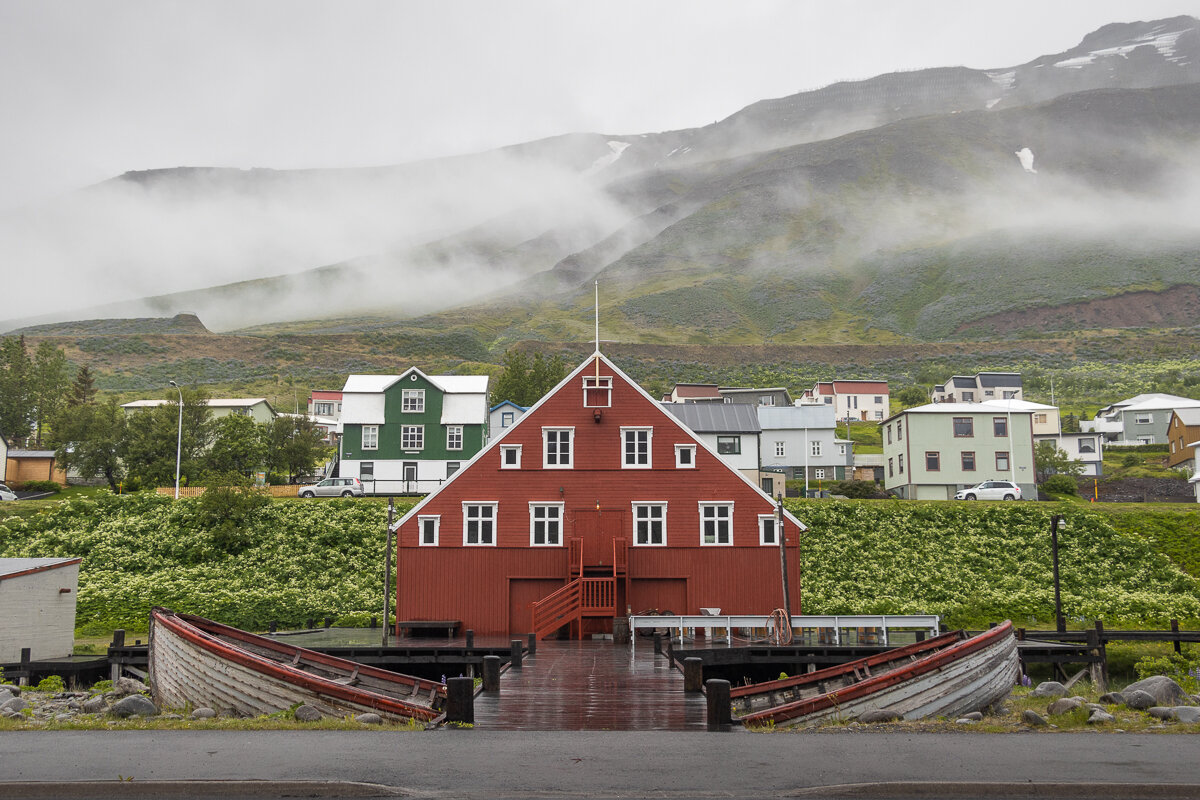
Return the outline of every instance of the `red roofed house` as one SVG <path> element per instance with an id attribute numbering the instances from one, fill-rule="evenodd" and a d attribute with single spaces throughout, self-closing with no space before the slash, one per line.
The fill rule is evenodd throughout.
<path id="1" fill-rule="evenodd" d="M 834 406 L 837 420 L 879 421 L 889 416 L 889 389 L 887 381 L 853 380 L 836 380 L 825 382 L 818 382 L 812 389 L 805 392 L 806 400 L 810 402 L 822 402 Z"/>
<path id="2" fill-rule="evenodd" d="M 784 605 L 773 500 L 736 471 L 603 355 L 596 352 L 451 478 L 397 521 L 397 620 L 456 620 L 480 634 L 551 634 L 568 619 L 578 635 L 612 632 L 614 618 L 651 609 L 697 615 L 704 606 L 735 614 L 768 614 Z M 788 560 L 792 613 L 800 613 L 799 556 L 795 550 Z M 797 547 L 801 523 L 784 511 L 782 530 L 789 549 Z"/>
<path id="3" fill-rule="evenodd" d="M 671 393 L 663 397 L 663 402 L 682 403 L 709 402 L 720 403 L 725 402 L 716 384 L 677 383 L 672 389 Z"/>

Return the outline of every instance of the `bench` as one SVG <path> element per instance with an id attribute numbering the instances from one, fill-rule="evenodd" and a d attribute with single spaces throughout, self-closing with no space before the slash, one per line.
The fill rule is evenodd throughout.
<path id="1" fill-rule="evenodd" d="M 400 635 L 412 635 L 417 630 L 431 630 L 444 629 L 448 638 L 453 638 L 461 625 L 461 620 L 400 620 L 396 622 Z"/>

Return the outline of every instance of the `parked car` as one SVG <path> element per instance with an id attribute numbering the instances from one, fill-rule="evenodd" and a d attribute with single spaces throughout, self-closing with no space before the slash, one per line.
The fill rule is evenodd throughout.
<path id="1" fill-rule="evenodd" d="M 958 491 L 955 495 L 955 499 L 962 500 L 1019 500 L 1021 496 L 1021 491 L 1019 486 L 1009 481 L 995 480 L 988 480 L 966 489 Z"/>
<path id="2" fill-rule="evenodd" d="M 360 497 L 364 495 L 363 483 L 357 478 L 345 478 L 340 477 L 325 479 L 316 484 L 301 487 L 297 495 L 302 498 L 310 498 L 320 496 Z"/>
<path id="3" fill-rule="evenodd" d="M 18 499 L 16 494 L 10 488 L 3 484 L 0 484 L 0 501 L 14 501 Z"/>

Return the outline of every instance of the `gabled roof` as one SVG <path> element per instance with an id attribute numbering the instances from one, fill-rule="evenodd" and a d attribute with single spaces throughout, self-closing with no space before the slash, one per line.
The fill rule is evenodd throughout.
<path id="1" fill-rule="evenodd" d="M 793 429 L 829 430 L 837 427 L 836 413 L 832 405 L 821 403 L 813 403 L 783 407 L 758 407 L 757 412 L 759 423 L 763 431 Z"/>
<path id="2" fill-rule="evenodd" d="M 50 557 L 46 558 L 0 558 L 0 580 L 5 580 L 80 563 L 83 559 L 79 557 L 57 558 Z"/>
<path id="3" fill-rule="evenodd" d="M 353 374 L 348 376 L 347 381 L 342 390 L 343 393 L 377 393 L 385 391 L 398 381 L 413 373 L 418 374 L 444 393 L 453 394 L 487 394 L 488 375 L 428 375 L 416 367 L 412 367 L 399 375 L 365 375 Z"/>
<path id="4" fill-rule="evenodd" d="M 965 376 L 953 376 L 948 383 L 948 384 L 958 388 L 975 388 L 977 385 L 975 377 Z"/>
<path id="5" fill-rule="evenodd" d="M 509 406 L 522 412 L 528 410 L 528 407 L 521 406 L 509 400 L 504 400 L 490 408 L 488 412 L 493 412 L 504 406 Z"/>
<path id="6" fill-rule="evenodd" d="M 1184 408 L 1195 408 L 1200 407 L 1200 401 L 1171 395 L 1152 395 L 1139 402 L 1125 406 L 1121 410 L 1129 412 L 1156 410 L 1174 410 Z"/>
<path id="7" fill-rule="evenodd" d="M 680 431 L 692 438 L 697 446 L 707 451 L 720 466 L 727 470 L 732 478 L 740 481 L 769 503 L 774 504 L 776 500 L 739 471 L 727 465 L 718 453 L 676 417 L 666 411 L 663 404 L 652 397 L 637 383 L 606 357 L 597 351 L 587 358 L 533 405 L 520 417 L 504 436 L 492 439 L 456 472 L 436 489 L 416 504 L 393 524 L 392 531 L 398 530 L 402 524 L 416 517 L 423 508 L 448 489 L 464 475 L 470 473 L 473 465 L 494 449 L 509 441 L 512 433 L 536 418 L 535 412 L 571 383 L 586 369 L 591 367 L 597 359 L 645 399 L 649 405 L 660 410 L 664 419 L 678 427 Z M 784 517 L 803 531 L 809 528 L 784 508 Z"/>
<path id="8" fill-rule="evenodd" d="M 1200 407 L 1189 407 L 1187 408 L 1177 408 L 1173 410 L 1174 415 L 1178 417 L 1183 425 L 1188 426 L 1200 426 Z"/>
<path id="9" fill-rule="evenodd" d="M 661 406 L 679 419 L 693 431 L 697 433 L 760 433 L 761 429 L 755 405 L 732 403 L 726 404 L 710 403 L 694 404 L 665 403 Z"/>

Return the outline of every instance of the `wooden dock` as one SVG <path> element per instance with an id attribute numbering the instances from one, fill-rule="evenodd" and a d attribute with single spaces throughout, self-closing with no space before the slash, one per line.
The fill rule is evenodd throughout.
<path id="1" fill-rule="evenodd" d="M 684 693 L 682 674 L 671 666 L 669 658 L 654 653 L 653 647 L 631 648 L 608 641 L 547 640 L 538 643 L 536 653 L 525 658 L 521 669 L 510 669 L 502 675 L 499 693 L 484 692 L 476 696 L 474 710 L 476 728 L 487 730 L 706 730 L 706 700 L 701 693 Z"/>

